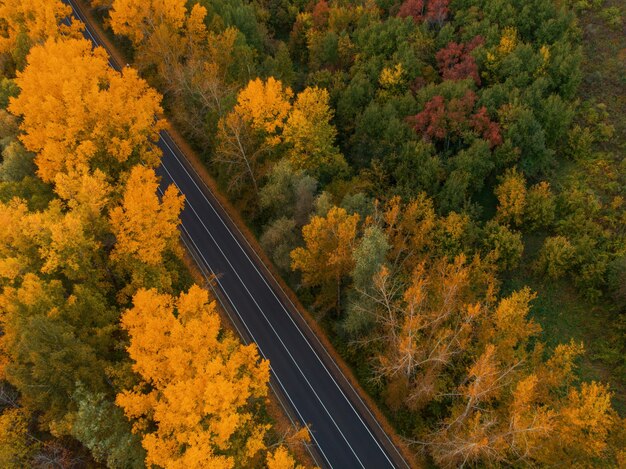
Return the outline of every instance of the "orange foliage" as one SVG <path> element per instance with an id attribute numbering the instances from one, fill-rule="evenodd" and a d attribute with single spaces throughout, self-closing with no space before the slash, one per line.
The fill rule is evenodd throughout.
<path id="1" fill-rule="evenodd" d="M 28 150 L 37 153 L 38 175 L 46 182 L 53 182 L 57 174 L 75 171 L 84 171 L 85 167 L 100 167 L 111 176 L 128 162 L 135 163 L 141 161 L 150 166 L 157 166 L 161 154 L 154 145 L 161 125 L 154 122 L 154 116 L 161 111 L 158 94 L 129 67 L 121 74 L 109 67 L 105 51 L 101 49 L 92 50 L 91 43 L 84 39 L 71 39 L 58 42 L 52 40 L 33 48 L 28 58 L 28 65 L 15 81 L 22 91 L 18 98 L 12 99 L 9 108 L 12 113 L 23 117 L 21 139 Z"/>
<path id="2" fill-rule="evenodd" d="M 337 308 L 339 307 L 339 301 L 341 281 L 353 269 L 354 261 L 352 254 L 355 242 L 357 225 L 359 220 L 359 214 L 348 215 L 344 208 L 332 207 L 326 217 L 315 216 L 311 219 L 310 223 L 303 228 L 304 248 L 300 247 L 291 252 L 292 270 L 301 270 L 303 281 L 306 285 L 322 287 L 322 292 L 317 301 L 323 305 L 328 306 L 328 300 L 336 294 Z"/>
<path id="3" fill-rule="evenodd" d="M 176 187 L 172 185 L 168 187 L 160 202 L 157 193 L 158 184 L 156 175 L 152 169 L 138 165 L 133 168 L 126 184 L 122 205 L 112 210 L 110 214 L 111 227 L 117 240 L 113 257 L 118 259 L 127 256 L 134 257 L 145 263 L 155 265 L 160 263 L 165 249 L 175 247 L 178 236 L 179 215 L 184 203 L 184 196 L 180 195 Z"/>
<path id="4" fill-rule="evenodd" d="M 194 285 L 187 293 L 183 293 L 177 298 L 158 293 L 154 290 L 140 290 L 134 297 L 134 306 L 122 315 L 122 326 L 130 335 L 129 354 L 134 363 L 133 370 L 141 376 L 143 383 L 135 389 L 118 395 L 117 402 L 124 410 L 127 416 L 136 420 L 135 431 L 143 432 L 143 445 L 147 451 L 146 464 L 172 468 L 201 467 L 221 468 L 244 467 L 265 448 L 262 441 L 269 426 L 255 422 L 251 407 L 252 402 L 265 398 L 268 392 L 269 362 L 260 359 L 255 345 L 242 346 L 232 336 L 221 331 L 219 317 L 205 290 Z"/>
<path id="5" fill-rule="evenodd" d="M 75 22 L 70 27 L 60 22 L 71 14 L 71 8 L 60 0 L 3 0 L 0 4 L 0 15 L 5 25 L 4 35 L 0 37 L 0 53 L 12 52 L 21 37 L 26 37 L 30 45 L 43 43 L 46 39 L 67 36 L 79 37 L 81 28 Z"/>

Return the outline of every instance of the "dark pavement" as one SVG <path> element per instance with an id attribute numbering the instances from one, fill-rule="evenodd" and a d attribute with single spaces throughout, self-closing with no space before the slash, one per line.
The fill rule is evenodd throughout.
<path id="1" fill-rule="evenodd" d="M 158 145 L 163 151 L 162 165 L 156 170 L 161 178 L 161 190 L 173 182 L 186 197 L 182 218 L 182 239 L 201 269 L 207 276 L 216 275 L 215 294 L 245 341 L 255 341 L 262 355 L 270 361 L 272 373 L 272 386 L 291 419 L 310 424 L 312 438 L 311 453 L 320 466 L 338 468 L 370 468 L 409 467 L 333 360 L 234 224 L 167 133 L 162 131 Z M 98 43 L 93 31 L 88 30 L 87 37 Z M 84 16 L 75 7 L 75 14 L 85 22 Z M 111 58 L 110 64 L 119 70 L 119 65 Z"/>

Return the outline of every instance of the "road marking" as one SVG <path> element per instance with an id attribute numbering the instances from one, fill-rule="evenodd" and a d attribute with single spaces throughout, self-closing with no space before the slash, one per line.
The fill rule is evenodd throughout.
<path id="1" fill-rule="evenodd" d="M 222 255 L 243 287 L 246 291 L 265 320 L 272 330 L 286 352 L 304 379 L 330 419 L 361 466 L 365 469 L 364 465 L 344 434 L 338 425 L 311 383 L 297 362 L 269 319 L 237 272 L 215 238 L 207 227 L 204 222 L 188 199 L 184 201 L 191 209 L 202 226 Z M 166 172 L 181 193 L 183 193 L 173 177 L 162 161 L 161 166 Z M 261 349 L 259 342 L 255 340 L 258 348 Z"/>
<path id="2" fill-rule="evenodd" d="M 223 294 L 224 294 L 239 318 L 254 343 L 256 344 L 256 339 L 253 334 L 247 326 L 239 310 L 226 291 L 222 286 L 217 276 L 186 228 L 181 224 L 182 228 L 194 246 L 193 251 L 189 246 L 184 238 L 181 235 L 181 238 L 191 254 L 195 258 L 194 251 L 200 255 L 204 264 L 210 271 L 213 277 L 220 287 Z M 283 391 L 300 418 L 302 425 L 306 425 L 306 422 L 276 373 L 273 373 L 274 377 L 278 382 Z M 201 269 L 203 275 L 209 284 L 209 288 L 214 291 L 214 296 L 221 305 L 223 310 L 230 316 L 228 309 L 211 284 L 210 280 L 203 269 Z M 318 442 L 313 433 L 309 433 L 315 442 L 317 447 L 328 464 L 332 467 L 327 457 Z M 270 382 L 269 383 L 288 417 L 295 426 L 294 422 L 285 406 Z M 242 339 L 245 343 L 244 336 L 236 323 L 231 316 L 231 321 Z M 264 359 L 268 359 L 258 345 L 257 344 L 257 348 Z M 317 459 L 307 445 L 307 450 L 315 461 Z M 158 190 L 162 196 L 163 192 L 159 186 Z M 195 259 L 197 263 L 200 265 L 199 261 Z"/>
<path id="3" fill-rule="evenodd" d="M 316 357 L 335 385 L 350 406 L 351 408 L 372 438 L 379 448 L 385 457 L 392 467 L 396 467 L 393 463 L 389 458 L 386 452 L 381 446 L 379 442 L 375 436 L 371 432 L 371 431 L 358 412 L 354 407 L 344 392 L 326 366 L 301 330 L 285 307 L 283 303 L 276 295 L 273 288 L 269 285 L 264 277 L 260 272 L 253 261 L 248 255 L 246 251 L 241 245 L 230 229 L 226 224 L 220 215 L 215 209 L 211 203 L 203 192 L 198 186 L 194 179 L 183 164 L 164 138 L 161 138 L 170 151 L 174 156 L 179 164 L 187 174 L 189 178 L 193 183 L 211 208 L 218 217 L 228 232 L 235 241 L 240 249 L 244 254 L 257 273 L 261 278 L 273 295 L 291 321 L 294 325 Z M 346 381 L 353 390 L 359 399 L 364 405 L 385 436 L 389 439 L 388 435 L 384 431 L 380 425 L 377 420 L 371 413 L 356 391 L 349 382 L 346 377 Z M 406 462 L 402 456 L 400 456 L 407 466 L 410 467 Z M 312 334 L 313 334 L 319 342 L 319 340 L 313 331 L 311 330 Z M 389 440 L 393 447 L 397 451 L 391 440 Z M 296 311 L 295 305 L 289 300 Z M 310 326 L 306 325 L 310 330 Z M 172 143 L 176 144 L 175 143 L 172 139 Z M 230 261 L 227 260 L 230 266 Z M 235 271 L 234 267 L 232 271 Z M 323 348 L 323 344 L 319 343 L 321 344 Z M 261 262 L 263 261 L 259 259 Z M 287 298 L 289 297 L 285 295 Z M 343 374 L 344 373 L 339 370 Z"/>
<path id="4" fill-rule="evenodd" d="M 231 230 L 226 224 L 219 213 L 215 209 L 202 190 L 199 188 L 194 179 L 179 159 L 177 154 L 171 148 L 164 137 L 166 136 L 171 139 L 167 133 L 168 132 L 163 131 L 161 137 L 164 143 L 189 177 L 212 209 L 218 217 L 236 243 L 262 280 L 266 285 L 303 338 L 333 382 L 367 431 L 392 467 L 395 467 L 393 463 L 389 458 L 385 450 L 381 447 L 380 443 L 377 439 L 371 432 L 370 428 L 365 423 L 359 413 L 354 407 L 351 402 L 345 394 L 344 390 L 342 389 L 319 356 L 317 352 L 313 347 L 300 328 L 295 322 L 290 313 L 288 312 L 283 303 L 277 296 L 274 290 L 267 282 L 264 276 L 261 274 L 256 265 L 250 258 L 248 254 L 239 241 L 234 235 Z M 347 379 L 335 361 L 325 348 L 315 333 L 310 327 L 306 321 L 304 321 L 305 324 L 330 359 L 333 364 L 344 378 L 349 387 L 351 388 L 358 399 L 389 442 L 395 451 L 408 468 L 410 467 L 391 440 L 369 408 L 358 393 Z M 100 45 L 97 39 L 92 34 L 86 21 L 81 18 L 80 10 L 74 6 L 74 2 L 71 0 L 67 0 L 70 4 L 79 20 L 85 24 L 85 30 L 91 38 L 93 43 L 97 46 L 103 47 L 106 51 L 105 45 Z M 235 273 L 246 290 L 264 316 L 270 327 L 274 328 L 266 317 L 264 313 L 257 303 L 253 296 L 252 296 L 234 268 L 219 246 L 219 245 L 214 239 L 214 242 Z M 294 362 L 324 408 L 328 414 L 328 412 L 324 405 L 319 398 L 306 377 L 292 357 L 291 357 Z M 291 300 L 288 295 L 286 295 L 280 284 L 277 281 L 276 283 L 292 306 L 297 312 L 297 309 Z M 111 54 L 109 54 L 109 64 L 113 69 L 117 69 L 116 64 L 113 63 Z M 245 238 L 235 223 L 232 223 L 235 227 L 243 236 L 247 244 L 251 247 L 249 242 Z M 355 456 L 359 461 L 362 464 L 360 460 L 346 439 L 346 442 Z M 335 425 L 345 439 L 345 437 L 330 414 L 329 415 Z M 259 258 L 258 254 L 252 249 L 255 255 L 263 265 L 263 261 Z M 273 278 L 273 274 L 264 266 L 268 274 Z M 174 140 L 171 140 L 174 145 L 182 152 Z M 208 230 L 197 214 L 196 214 L 203 225 L 208 233 Z M 290 356 L 291 355 L 283 342 L 283 346 Z M 277 336 L 282 341 L 275 330 L 274 331 Z M 221 203 L 216 199 L 217 203 L 221 205 Z M 227 211 L 223 212 L 228 216 Z M 245 325 L 242 317 L 242 323 Z M 207 263 L 207 267 L 211 267 Z M 196 173 L 195 168 L 193 168 Z"/>

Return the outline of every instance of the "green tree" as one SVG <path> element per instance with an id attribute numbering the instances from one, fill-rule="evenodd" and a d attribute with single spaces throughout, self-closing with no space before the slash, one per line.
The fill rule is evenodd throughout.
<path id="1" fill-rule="evenodd" d="M 102 393 L 95 394 L 89 391 L 79 384 L 74 392 L 73 399 L 77 405 L 77 409 L 70 433 L 91 451 L 92 455 L 96 461 L 106 464 L 109 469 L 139 469 L 145 467 L 144 461 L 146 454 L 139 437 L 131 432 L 131 425 L 124 415 L 122 410 L 118 407 Z"/>

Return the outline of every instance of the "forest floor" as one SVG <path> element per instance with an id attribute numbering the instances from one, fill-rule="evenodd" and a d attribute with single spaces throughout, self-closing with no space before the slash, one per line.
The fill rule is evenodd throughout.
<path id="1" fill-rule="evenodd" d="M 585 354 L 580 364 L 580 379 L 595 380 L 609 383 L 614 394 L 614 404 L 619 413 L 626 416 L 626 357 L 620 356 L 620 351 L 615 349 L 615 344 L 623 343 L 625 331 L 613 328 L 618 312 L 609 301 L 591 302 L 582 298 L 568 280 L 550 283 L 541 280 L 533 273 L 531 265 L 541 241 L 531 238 L 525 240 L 526 248 L 525 258 L 518 269 L 505 281 L 504 288 L 508 291 L 527 285 L 539 294 L 532 309 L 535 320 L 543 327 L 543 340 L 550 346 L 568 342 L 572 339 L 585 345 Z M 621 15 L 626 15 L 623 0 L 606 0 L 601 8 L 584 11 L 579 16 L 584 48 L 583 79 L 579 91 L 580 99 L 605 104 L 609 115 L 609 122 L 616 129 L 613 138 L 602 144 L 598 150 L 610 152 L 623 159 L 626 154 L 626 17 L 622 17 L 620 25 L 609 25 L 607 9 L 612 7 L 621 9 Z M 567 169 L 563 168 L 562 172 L 555 177 L 555 182 L 567 175 Z"/>

